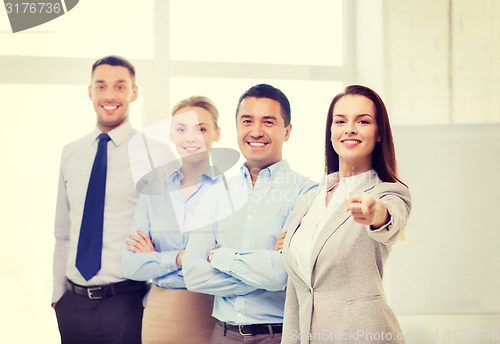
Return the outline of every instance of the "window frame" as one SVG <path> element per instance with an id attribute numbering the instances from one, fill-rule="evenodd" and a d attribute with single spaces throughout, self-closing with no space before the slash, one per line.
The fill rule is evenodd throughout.
<path id="1" fill-rule="evenodd" d="M 170 59 L 168 42 L 170 33 L 168 19 L 170 12 L 170 1 L 160 0 L 154 0 L 154 7 L 153 16 L 155 36 L 153 46 L 154 51 L 152 60 L 143 60 L 133 59 L 132 63 L 136 66 L 137 74 L 137 80 L 143 100 L 143 109 L 144 117 L 140 127 L 146 127 L 161 120 L 169 111 L 171 104 L 169 97 L 169 82 L 171 77 L 244 78 L 253 78 L 316 81 L 339 81 L 346 85 L 355 80 L 355 5 L 353 1 L 343 0 L 344 21 L 343 44 L 343 65 L 339 66 L 281 65 L 277 64 L 179 61 Z M 36 84 L 81 85 L 83 80 L 90 82 L 90 67 L 100 55 L 94 59 L 84 58 L 0 55 L 0 84 Z"/>

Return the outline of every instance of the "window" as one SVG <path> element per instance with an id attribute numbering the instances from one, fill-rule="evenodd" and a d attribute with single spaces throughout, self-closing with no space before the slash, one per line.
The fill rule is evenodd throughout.
<path id="1" fill-rule="evenodd" d="M 168 71 L 164 74 L 169 78 L 168 104 L 170 109 L 178 100 L 197 94 L 207 96 L 214 101 L 220 111 L 221 140 L 217 145 L 237 149 L 236 133 L 234 116 L 238 99 L 245 90 L 258 83 L 268 83 L 281 89 L 289 98 L 292 109 L 292 132 L 290 140 L 284 146 L 284 156 L 296 170 L 315 179 L 320 179 L 323 169 L 324 122 L 330 101 L 353 77 L 352 41 L 353 33 L 349 23 L 353 12 L 352 3 L 340 0 L 316 0 L 313 6 L 300 1 L 266 1 L 260 0 L 248 2 L 226 0 L 208 1 L 169 1 L 168 47 L 159 48 L 160 54 L 164 53 Z M 312 131 L 319 135 L 309 135 Z"/>
<path id="2" fill-rule="evenodd" d="M 172 60 L 229 62 L 340 66 L 343 62 L 343 0 L 317 0 L 312 3 L 306 3 L 302 1 L 276 0 L 272 1 L 256 0 L 250 2 L 227 0 L 215 1 L 170 1 L 170 56 Z"/>
<path id="3" fill-rule="evenodd" d="M 108 0 L 104 1 L 81 1 L 70 11 L 54 20 L 28 30 L 12 34 L 9 22 L 5 12 L 0 10 L 1 16 L 6 18 L 0 21 L 0 43 L 3 55 L 46 56 L 59 57 L 86 57 L 94 59 L 98 57 L 112 54 L 125 56 L 129 59 L 151 59 L 153 55 L 153 0 L 143 0 L 139 3 L 133 0 Z"/>

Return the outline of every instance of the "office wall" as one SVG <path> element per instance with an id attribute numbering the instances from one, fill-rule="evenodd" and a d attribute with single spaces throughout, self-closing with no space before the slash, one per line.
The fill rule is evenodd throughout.
<path id="1" fill-rule="evenodd" d="M 500 330 L 500 280 L 498 276 L 500 232 L 496 215 L 500 206 L 500 184 L 497 179 L 500 174 L 500 124 L 478 125 L 396 126 L 393 131 L 402 180 L 410 187 L 414 207 L 407 228 L 407 241 L 396 244 L 386 267 L 385 285 L 390 303 L 400 320 L 404 332 L 409 334 L 408 343 L 446 343 L 446 338 L 453 343 L 487 343 L 485 331 L 480 338 L 480 331 Z M 433 341 L 430 333 L 439 340 Z"/>
<path id="2" fill-rule="evenodd" d="M 386 50 L 386 80 L 393 109 L 401 124 L 487 123 L 500 123 L 500 33 L 500 2 L 496 0 L 480 0 L 476 1 L 460 0 L 385 0 Z"/>
<path id="3" fill-rule="evenodd" d="M 401 322 L 403 330 L 408 333 L 407 343 L 491 343 L 486 331 L 500 330 L 500 302 L 499 298 L 500 280 L 495 272 L 500 264 L 500 256 L 496 247 L 500 240 L 494 214 L 500 206 L 498 175 L 500 171 L 500 133 L 498 125 L 500 121 L 500 52 L 500 2 L 493 0 L 466 1 L 462 0 L 384 0 L 386 50 L 385 73 L 388 105 L 394 127 L 396 146 L 402 176 L 411 188 L 414 204 L 413 213 L 408 228 L 408 241 L 396 246 L 387 266 L 386 285 L 388 297 Z"/>

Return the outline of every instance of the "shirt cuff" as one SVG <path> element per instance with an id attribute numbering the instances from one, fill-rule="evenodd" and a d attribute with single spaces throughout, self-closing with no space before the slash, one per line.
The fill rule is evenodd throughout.
<path id="1" fill-rule="evenodd" d="M 178 270 L 180 268 L 176 263 L 176 259 L 179 252 L 180 251 L 166 251 L 160 253 L 160 261 L 161 265 L 167 269 L 167 273 L 173 272 Z"/>
<path id="2" fill-rule="evenodd" d="M 366 229 L 372 232 L 390 231 L 392 227 L 393 223 L 393 217 L 389 209 L 389 207 L 387 207 L 387 210 L 389 215 L 389 219 L 387 223 L 378 228 L 374 228 L 371 226 L 366 226 Z"/>
<path id="3" fill-rule="evenodd" d="M 227 272 L 231 271 L 231 266 L 234 259 L 237 254 L 237 252 L 235 249 L 223 247 L 221 247 L 214 251 L 211 260 L 211 266 L 216 269 L 223 272 Z"/>
<path id="4" fill-rule="evenodd" d="M 57 302 L 59 301 L 66 291 L 67 289 L 64 284 L 64 288 L 63 286 L 59 287 L 57 285 L 54 289 L 52 299 L 52 303 Z"/>

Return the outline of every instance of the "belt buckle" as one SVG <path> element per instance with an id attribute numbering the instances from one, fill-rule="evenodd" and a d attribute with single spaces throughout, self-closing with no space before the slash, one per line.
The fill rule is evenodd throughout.
<path id="1" fill-rule="evenodd" d="M 242 327 L 246 325 L 238 325 L 238 328 L 240 335 L 245 336 L 250 336 L 253 334 L 251 333 L 243 333 L 242 331 Z"/>
<path id="2" fill-rule="evenodd" d="M 90 287 L 92 288 L 87 288 L 87 294 L 89 298 L 89 299 L 96 300 L 102 299 L 105 297 L 103 296 L 93 296 L 93 292 L 96 291 L 102 290 L 102 287 Z"/>

